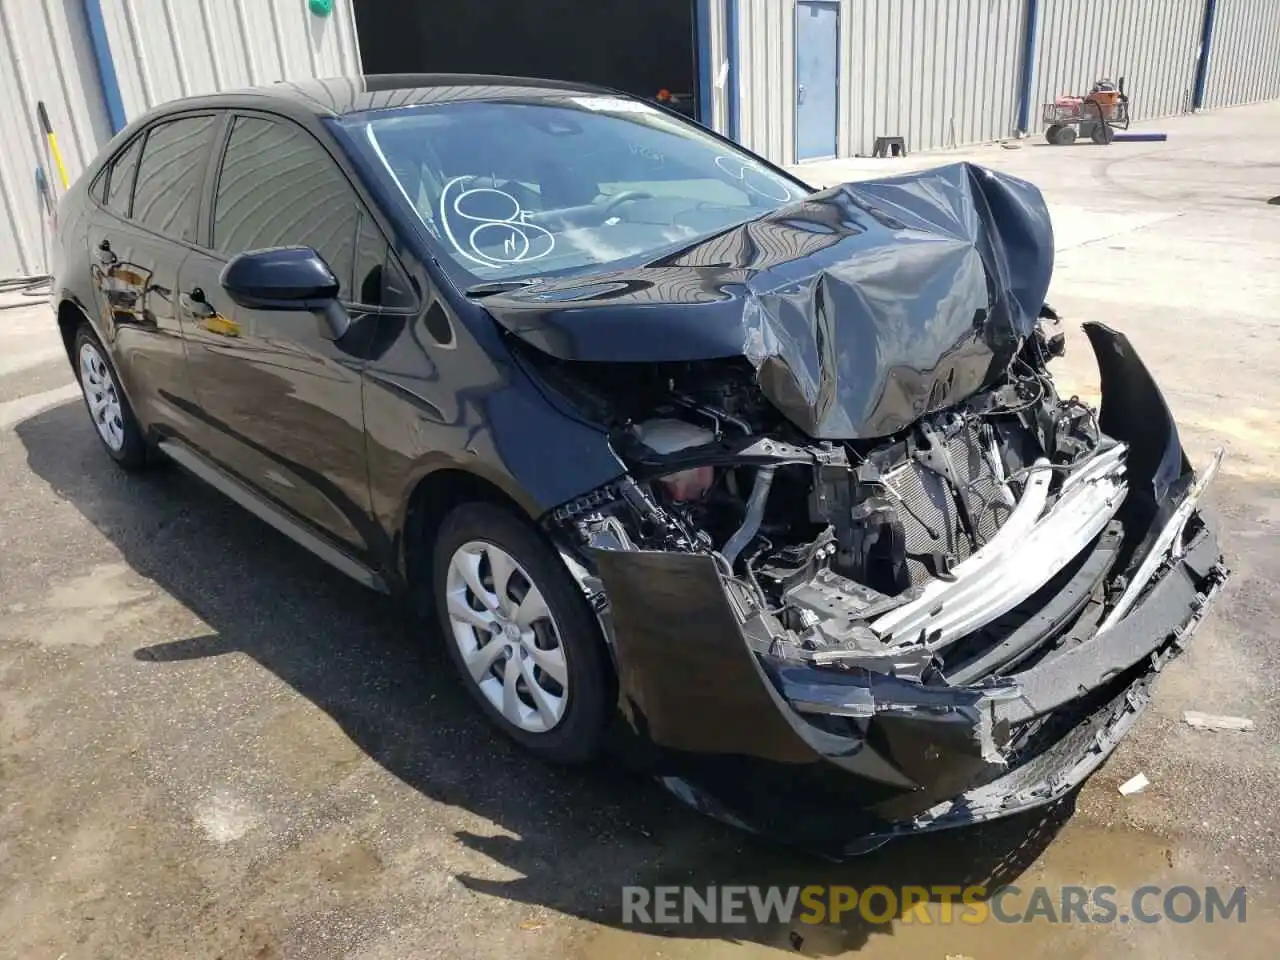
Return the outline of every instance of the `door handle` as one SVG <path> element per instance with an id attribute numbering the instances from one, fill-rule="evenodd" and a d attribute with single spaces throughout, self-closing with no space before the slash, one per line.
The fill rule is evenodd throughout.
<path id="1" fill-rule="evenodd" d="M 97 257 L 102 264 L 106 265 L 115 264 L 119 259 L 112 249 L 109 240 L 103 239 L 99 244 L 97 248 Z"/>
<path id="2" fill-rule="evenodd" d="M 798 84 L 797 101 L 798 105 L 804 103 L 806 89 L 804 84 Z"/>
<path id="3" fill-rule="evenodd" d="M 217 312 L 208 302 L 201 288 L 196 287 L 189 293 L 181 294 L 179 300 L 181 308 L 189 314 L 198 319 L 207 319 L 215 316 Z"/>

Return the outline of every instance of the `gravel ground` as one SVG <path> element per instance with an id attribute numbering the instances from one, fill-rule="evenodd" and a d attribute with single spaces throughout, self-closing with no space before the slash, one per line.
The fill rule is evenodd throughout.
<path id="1" fill-rule="evenodd" d="M 1060 261 L 1051 300 L 1070 321 L 1098 318 L 1128 333 L 1164 387 L 1196 459 L 1225 444 L 1229 459 L 1212 493 L 1234 578 L 1187 655 L 1170 666 L 1137 730 L 1069 805 L 973 830 L 900 842 L 854 862 L 831 866 L 751 840 L 683 810 L 656 787 L 608 764 L 581 773 L 547 769 L 491 734 L 452 679 L 433 636 L 177 469 L 126 479 L 98 449 L 45 307 L 0 310 L 0 877 L 0 956 L 25 960 L 89 958 L 498 957 L 735 957 L 793 952 L 824 957 L 855 950 L 868 957 L 1280 956 L 1280 839 L 1270 795 L 1280 777 L 1280 704 L 1273 625 L 1280 613 L 1280 395 L 1277 391 L 1280 209 L 1263 201 L 1280 191 L 1280 104 L 1168 121 L 1168 144 L 977 149 L 964 154 L 808 165 L 801 175 L 823 183 L 968 157 L 1041 184 L 1054 210 Z M 998 884 L 1248 884 L 1247 924 L 959 925 L 848 922 L 821 928 L 683 926 L 653 934 L 622 927 L 620 887 L 628 883 Z M 1083 395 L 1096 391 L 1096 374 L 1083 335 L 1073 335 L 1059 376 Z M 1244 735 L 1195 731 L 1180 721 L 1184 709 L 1250 716 L 1257 729 Z M 1116 785 L 1141 771 L 1153 782 L 1142 795 L 1120 798 Z"/>

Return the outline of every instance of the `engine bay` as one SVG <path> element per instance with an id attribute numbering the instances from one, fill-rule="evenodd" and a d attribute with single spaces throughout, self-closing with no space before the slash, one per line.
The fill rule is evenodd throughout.
<path id="1" fill-rule="evenodd" d="M 937 654 L 1016 605 L 995 600 L 1002 580 L 1026 578 L 1001 559 L 1014 535 L 1054 552 L 1011 599 L 1023 601 L 1103 538 L 1123 499 L 1124 446 L 1101 432 L 1096 411 L 1076 397 L 1059 397 L 1046 366 L 1063 348 L 1061 335 L 1043 321 L 1010 368 L 991 388 L 884 438 L 845 442 L 812 440 L 793 427 L 761 394 L 755 372 L 744 362 L 723 361 L 661 365 L 576 364 L 536 357 L 539 376 L 579 411 L 606 426 L 630 474 L 554 511 L 548 522 L 585 559 L 591 550 L 671 551 L 708 554 L 715 559 L 756 648 L 775 657 L 836 665 L 866 665 L 921 677 L 938 666 Z M 1048 307 L 1042 321 L 1057 320 Z"/>

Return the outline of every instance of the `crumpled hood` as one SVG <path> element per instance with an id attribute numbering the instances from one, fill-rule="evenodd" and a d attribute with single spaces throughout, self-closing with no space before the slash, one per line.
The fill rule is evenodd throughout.
<path id="1" fill-rule="evenodd" d="M 1019 179 L 964 163 L 906 175 L 832 187 L 644 266 L 545 282 L 483 301 L 500 325 L 540 350 L 564 360 L 627 362 L 689 361 L 745 356 L 756 370 L 762 391 L 797 428 L 816 439 L 858 439 L 888 436 L 930 412 L 953 405 L 983 388 L 1007 368 L 1025 338 L 1032 333 L 1047 292 L 1053 266 L 1053 236 L 1048 211 L 1038 188 Z"/>

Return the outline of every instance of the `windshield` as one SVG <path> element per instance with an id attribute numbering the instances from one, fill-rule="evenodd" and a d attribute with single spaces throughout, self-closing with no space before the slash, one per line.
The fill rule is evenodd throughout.
<path id="1" fill-rule="evenodd" d="M 805 189 L 696 127 L 641 102 L 617 97 L 585 94 L 525 101 L 476 101 L 447 103 L 353 116 L 342 123 L 362 151 L 389 176 L 452 265 L 465 271 L 468 284 L 512 280 L 643 259 L 758 217 L 805 195 Z"/>

